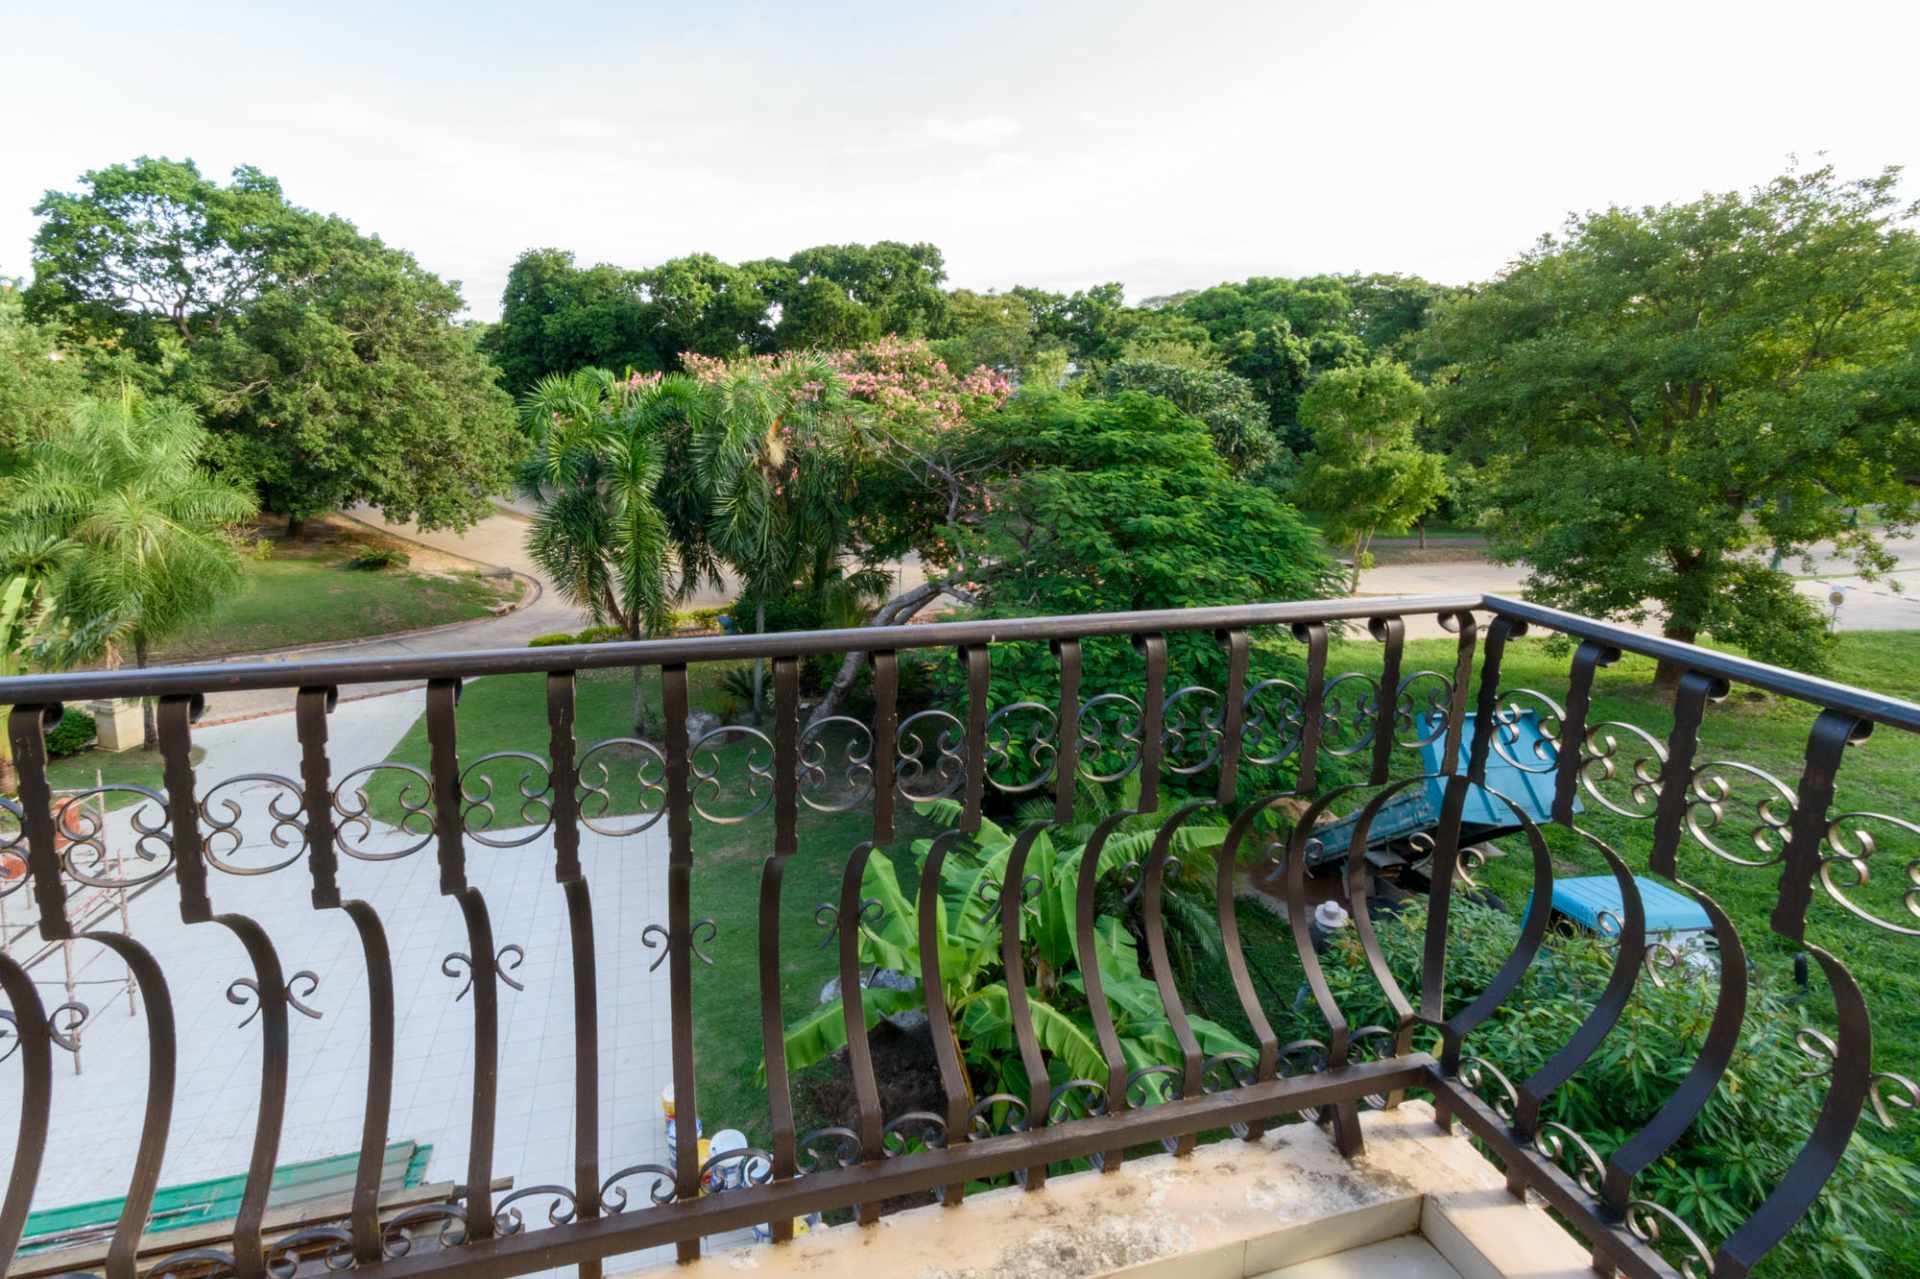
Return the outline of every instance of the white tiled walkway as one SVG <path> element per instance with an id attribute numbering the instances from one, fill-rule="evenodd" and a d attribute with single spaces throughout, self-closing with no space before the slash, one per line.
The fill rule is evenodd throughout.
<path id="1" fill-rule="evenodd" d="M 494 1167 L 520 1185 L 572 1183 L 574 1054 L 571 956 L 564 894 L 554 880 L 552 838 L 543 836 L 518 849 L 468 845 L 468 880 L 486 894 L 497 945 L 518 944 L 527 956 L 514 976 L 526 989 L 501 988 L 500 1101 Z M 395 975 L 397 1051 L 390 1138 L 432 1143 L 429 1181 L 465 1181 L 472 1078 L 472 997 L 454 1000 L 465 979 L 442 974 L 442 957 L 469 947 L 458 904 L 441 896 L 432 846 L 395 862 L 371 863 L 342 858 L 341 890 L 375 905 L 387 929 Z M 667 1163 L 658 1094 L 670 1080 L 668 970 L 646 971 L 654 955 L 637 944 L 642 927 L 666 920 L 664 824 L 622 840 L 583 832 L 582 859 L 593 897 L 599 978 L 602 1176 L 630 1163 Z M 366 976 L 356 929 L 342 911 L 312 908 L 309 873 L 300 864 L 254 878 L 209 872 L 214 910 L 250 915 L 267 930 L 287 974 L 312 969 L 322 982 L 306 1001 L 323 1013 L 319 1021 L 291 1016 L 292 1065 L 281 1164 L 358 1150 L 368 1064 Z M 183 925 L 171 876 L 132 903 L 132 933 L 154 952 L 168 980 L 178 1026 L 179 1079 L 161 1185 L 245 1171 L 249 1159 L 261 1062 L 259 1023 L 238 1027 L 249 1011 L 227 1002 L 228 983 L 253 972 L 239 941 L 219 924 Z M 81 1073 L 56 1049 L 51 1143 L 33 1206 L 44 1208 L 124 1194 L 136 1152 L 147 1078 L 147 1024 L 111 986 L 95 986 L 79 995 L 96 1010 L 82 1032 Z M 242 772 L 299 776 L 292 716 L 278 715 L 196 733 L 208 756 L 196 769 L 201 788 Z M 342 704 L 331 718 L 329 751 L 336 775 L 384 756 L 420 711 L 418 696 L 400 695 Z M 245 810 L 243 861 L 272 860 L 265 806 L 278 787 L 229 790 Z M 98 943 L 76 943 L 81 980 L 120 979 L 126 969 Z M 0 1067 L 0 1122 L 10 1128 L 20 1103 L 20 1070 Z M 35 970 L 49 1008 L 63 998 L 58 957 Z M 362 843 L 399 848 L 412 841 L 387 831 Z M 10 1172 L 11 1140 L 0 1144 L 0 1181 Z M 544 1203 L 525 1203 L 530 1224 L 543 1224 Z M 124 839 L 126 810 L 112 824 Z M 644 1183 L 630 1191 L 644 1205 Z"/>

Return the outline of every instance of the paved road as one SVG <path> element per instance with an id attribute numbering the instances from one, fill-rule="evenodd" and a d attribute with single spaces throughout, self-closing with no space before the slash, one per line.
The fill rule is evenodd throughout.
<path id="1" fill-rule="evenodd" d="M 1828 550 L 1814 554 L 1810 568 L 1791 560 L 1782 567 L 1791 574 L 1810 574 L 1795 583 L 1800 593 L 1828 608 L 1828 595 L 1838 587 L 1845 595 L 1836 617 L 1839 630 L 1920 629 L 1920 537 L 1889 541 L 1888 548 L 1903 567 L 1871 583 L 1853 573 L 1851 561 Z M 1422 595 L 1459 592 L 1516 595 L 1523 589 L 1525 570 L 1517 566 L 1502 566 L 1479 559 L 1464 559 L 1456 562 L 1384 564 L 1362 574 L 1360 594 L 1369 596 Z M 1409 623 L 1409 635 L 1427 636 L 1442 634 L 1437 623 Z M 1639 629 L 1655 634 L 1658 623 L 1648 623 Z"/>

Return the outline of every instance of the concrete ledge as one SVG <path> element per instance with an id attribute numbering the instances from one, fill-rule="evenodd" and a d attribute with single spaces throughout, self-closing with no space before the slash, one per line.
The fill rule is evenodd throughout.
<path id="1" fill-rule="evenodd" d="M 814 1231 L 790 1243 L 713 1251 L 693 1265 L 650 1268 L 685 1279 L 749 1272 L 773 1278 L 854 1272 L 895 1275 L 905 1279 L 1088 1279 L 1106 1275 L 1148 1279 L 1244 1279 L 1416 1232 L 1426 1233 L 1436 1250 L 1466 1279 L 1524 1273 L 1531 1279 L 1587 1273 L 1587 1255 L 1543 1212 L 1507 1197 L 1502 1176 L 1461 1137 L 1442 1133 L 1425 1103 L 1408 1102 L 1396 1111 L 1362 1114 L 1367 1150 L 1355 1161 L 1341 1158 L 1324 1132 L 1313 1124 L 1287 1124 L 1253 1144 L 1229 1141 L 1202 1147 L 1184 1161 L 1166 1155 L 1130 1160 L 1115 1174 L 1085 1172 L 1052 1178 L 1040 1193 L 1010 1187 L 973 1195 L 957 1210 L 936 1205 L 894 1214 L 867 1228 L 851 1225 Z"/>

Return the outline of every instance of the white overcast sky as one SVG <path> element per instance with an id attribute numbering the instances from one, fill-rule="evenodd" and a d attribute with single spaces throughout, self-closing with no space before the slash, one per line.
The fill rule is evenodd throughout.
<path id="1" fill-rule="evenodd" d="M 572 248 L 582 260 L 641 266 L 702 249 L 730 260 L 783 255 L 812 244 L 888 238 L 937 242 L 956 286 L 1072 288 L 1118 278 L 1134 299 L 1251 275 L 1382 269 L 1455 282 L 1487 277 L 1570 210 L 1675 199 L 1753 184 L 1821 150 L 1851 175 L 1920 160 L 1913 58 L 1920 41 L 1920 2 L 1706 3 L 1179 2 L 750 4 L 197 4 L 0 0 L 0 275 L 26 272 L 37 197 L 89 169 L 144 154 L 190 157 L 212 174 L 249 162 L 280 178 L 295 203 L 346 216 L 462 284 L 473 314 L 492 319 L 511 260 L 532 245 Z"/>

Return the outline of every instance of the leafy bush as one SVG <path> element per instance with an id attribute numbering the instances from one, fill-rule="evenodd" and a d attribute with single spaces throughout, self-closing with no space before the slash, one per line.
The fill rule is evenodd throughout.
<path id="1" fill-rule="evenodd" d="M 529 640 L 527 646 L 533 648 L 562 646 L 576 644 L 589 644 L 620 641 L 628 637 L 618 626 L 592 626 L 576 633 L 559 632 L 540 635 Z"/>
<path id="2" fill-rule="evenodd" d="M 1780 1180 L 1808 1137 L 1825 1081 L 1796 1044 L 1797 1032 L 1824 1019 L 1823 999 L 1801 1008 L 1799 998 L 1754 982 L 1741 1047 L 1720 1086 L 1687 1133 L 1636 1181 L 1635 1193 L 1676 1213 L 1709 1241 L 1723 1237 L 1755 1210 Z M 1583 1135 L 1603 1159 L 1651 1118 L 1692 1067 L 1715 1009 L 1716 982 L 1704 972 L 1682 973 L 1659 985 L 1643 977 L 1618 1026 L 1583 1069 L 1548 1100 L 1542 1116 Z M 1852 1272 L 1871 1279 L 1880 1249 L 1873 1239 L 1920 1194 L 1920 1177 L 1857 1131 L 1837 1172 L 1807 1217 L 1769 1257 L 1759 1273 L 1780 1276 Z M 1543 948 L 1520 987 L 1468 1041 L 1467 1053 L 1486 1059 L 1516 1082 L 1542 1065 L 1588 1015 L 1612 969 L 1613 952 L 1598 940 L 1555 937 Z M 1461 1008 L 1486 985 L 1518 944 L 1518 922 L 1504 913 L 1457 900 L 1448 953 L 1448 1012 Z M 1354 937 L 1330 945 L 1325 959 L 1329 983 L 1353 1025 L 1392 1024 L 1392 1017 Z M 1377 920 L 1381 946 L 1404 989 L 1417 989 L 1425 920 L 1414 910 Z"/>
<path id="3" fill-rule="evenodd" d="M 97 736 L 97 725 L 93 716 L 73 709 L 67 709 L 56 727 L 46 734 L 45 743 L 48 755 L 53 758 L 62 758 L 74 755 L 87 748 Z"/>
<path id="4" fill-rule="evenodd" d="M 531 648 L 553 647 L 569 645 L 577 642 L 575 634 L 560 632 L 540 635 L 529 640 L 527 646 Z"/>
<path id="5" fill-rule="evenodd" d="M 410 564 L 409 553 L 394 547 L 366 547 L 347 561 L 346 568 L 358 571 L 382 571 L 397 568 L 404 568 Z"/>

